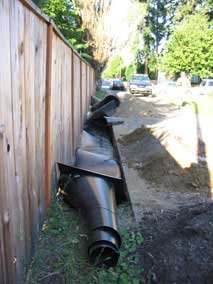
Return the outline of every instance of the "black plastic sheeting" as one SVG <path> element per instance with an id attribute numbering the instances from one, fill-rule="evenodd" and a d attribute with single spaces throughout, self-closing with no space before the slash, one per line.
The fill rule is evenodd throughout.
<path id="1" fill-rule="evenodd" d="M 70 204 L 74 208 L 81 211 L 85 218 L 88 229 L 88 255 L 90 263 L 97 266 L 104 266 L 108 267 L 117 265 L 119 257 L 119 251 L 121 243 L 121 239 L 118 230 L 116 215 L 116 203 L 128 200 L 124 190 L 123 181 L 119 162 L 112 144 L 111 130 L 111 126 L 118 123 L 119 119 L 110 119 L 115 109 L 120 104 L 119 99 L 115 96 L 109 96 L 98 103 L 95 99 L 95 103 L 91 108 L 92 112 L 86 121 L 84 130 L 81 139 L 80 147 L 76 151 L 76 158 L 74 166 L 58 164 L 58 168 L 60 173 L 59 184 L 63 194 L 64 200 Z"/>
<path id="2" fill-rule="evenodd" d="M 85 127 L 90 127 L 88 128 L 96 127 L 98 128 L 106 126 L 112 126 L 112 123 L 108 124 L 107 118 L 108 120 L 113 114 L 116 108 L 120 105 L 120 101 L 118 97 L 114 95 L 109 95 L 102 100 L 103 101 L 95 102 L 91 107 L 91 112 L 87 120 L 86 119 Z M 120 123 L 122 123 L 122 122 L 119 118 Z M 114 118 L 114 120 L 116 119 L 118 118 Z"/>

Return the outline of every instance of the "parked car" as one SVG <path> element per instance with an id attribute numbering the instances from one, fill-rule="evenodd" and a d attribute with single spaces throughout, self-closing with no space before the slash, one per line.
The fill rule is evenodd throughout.
<path id="1" fill-rule="evenodd" d="M 112 81 L 111 89 L 116 90 L 124 90 L 124 85 L 122 80 L 118 79 Z"/>
<path id="2" fill-rule="evenodd" d="M 213 79 L 203 79 L 200 85 L 199 92 L 202 95 L 207 95 L 211 93 L 213 93 Z"/>
<path id="3" fill-rule="evenodd" d="M 131 94 L 140 94 L 147 95 L 152 95 L 152 85 L 150 80 L 148 76 L 149 75 L 143 74 L 136 74 L 132 76 L 129 82 L 129 90 Z"/>
<path id="4" fill-rule="evenodd" d="M 109 80 L 102 80 L 102 83 L 101 88 L 103 89 L 107 89 L 111 88 L 112 84 L 113 83 Z"/>

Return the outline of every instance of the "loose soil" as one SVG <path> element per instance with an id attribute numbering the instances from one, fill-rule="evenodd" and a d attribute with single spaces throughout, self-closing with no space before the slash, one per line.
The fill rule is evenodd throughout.
<path id="1" fill-rule="evenodd" d="M 157 186 L 158 190 L 169 191 L 190 192 L 199 191 L 201 195 L 208 197 L 209 195 L 209 174 L 206 166 L 206 162 L 201 160 L 199 163 L 191 163 L 190 167 L 187 167 L 183 170 L 173 157 L 168 152 L 156 138 L 155 133 L 155 129 L 142 126 L 131 133 L 124 136 L 117 141 L 123 145 L 122 152 L 128 166 L 136 169 L 139 175 Z M 167 134 L 166 141 L 171 140 Z M 163 133 L 164 137 L 165 133 Z"/>
<path id="2" fill-rule="evenodd" d="M 141 265 L 145 268 L 146 276 L 146 283 L 179 284 L 187 283 L 196 284 L 213 283 L 213 212 L 211 176 L 212 172 L 212 159 L 209 154 L 212 143 L 212 137 L 208 130 L 212 124 L 212 118 L 206 120 L 195 113 L 193 105 L 180 108 L 177 102 L 171 104 L 171 98 L 158 97 L 154 98 L 138 98 L 122 94 L 122 102 L 116 114 L 124 119 L 124 125 L 116 126 L 115 133 L 123 166 L 130 192 L 130 200 L 132 187 L 132 202 L 133 210 L 136 216 L 137 224 L 145 238 L 144 246 L 140 249 Z"/>

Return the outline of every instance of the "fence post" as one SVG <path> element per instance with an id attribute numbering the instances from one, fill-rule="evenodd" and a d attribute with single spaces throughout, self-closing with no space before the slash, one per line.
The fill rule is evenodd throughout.
<path id="1" fill-rule="evenodd" d="M 74 87 L 75 89 L 74 84 L 74 52 L 72 49 L 72 55 L 71 59 L 72 57 L 71 64 L 71 85 L 72 83 L 71 90 L 71 108 L 72 124 L 72 155 L 74 158 L 75 152 L 75 119 L 74 110 L 75 112 L 74 105 Z"/>
<path id="2" fill-rule="evenodd" d="M 80 60 L 80 119 L 81 133 L 82 131 L 83 124 L 82 113 L 82 60 Z"/>
<path id="3" fill-rule="evenodd" d="M 46 62 L 47 66 L 46 73 L 46 87 L 45 108 L 45 191 L 46 209 L 50 206 L 51 198 L 51 106 L 52 80 L 52 50 L 53 32 L 53 28 L 52 23 L 48 24 L 47 39 L 47 58 Z"/>

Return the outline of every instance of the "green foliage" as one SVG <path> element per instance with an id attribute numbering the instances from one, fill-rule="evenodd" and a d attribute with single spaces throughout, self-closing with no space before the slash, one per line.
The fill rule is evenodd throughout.
<path id="1" fill-rule="evenodd" d="M 127 67 L 126 68 L 125 73 L 125 77 L 127 81 L 129 81 L 132 75 L 136 73 L 137 73 L 136 66 L 133 62 L 132 64 L 131 64 Z"/>
<path id="2" fill-rule="evenodd" d="M 80 13 L 79 9 L 74 6 L 74 0 L 33 0 L 43 11 L 47 15 L 54 20 L 55 24 L 64 36 L 75 49 L 84 57 L 90 60 L 91 56 L 84 51 L 88 48 L 88 44 L 84 40 L 85 31 L 82 27 L 81 22 Z"/>
<path id="3" fill-rule="evenodd" d="M 96 92 L 95 96 L 99 99 L 101 100 L 104 99 L 107 94 L 105 91 L 100 90 L 96 91 Z"/>
<path id="4" fill-rule="evenodd" d="M 149 72 L 150 77 L 155 78 L 157 74 L 157 65 L 154 64 L 159 53 L 159 47 L 162 39 L 168 34 L 169 26 L 169 20 L 170 8 L 172 4 L 173 0 L 148 0 L 147 3 L 146 15 L 145 20 L 140 28 L 143 36 L 143 47 L 142 54 L 144 66 L 144 71 L 145 73 Z"/>
<path id="5" fill-rule="evenodd" d="M 140 250 L 143 244 L 143 236 L 138 232 L 133 231 L 129 232 L 125 229 L 121 230 L 122 244 L 118 266 L 109 269 L 103 268 L 97 268 L 90 266 L 87 260 L 87 254 L 85 256 L 87 236 L 84 232 L 84 226 L 78 214 L 66 207 L 62 207 L 61 203 L 54 203 L 49 211 L 47 219 L 43 227 L 42 234 L 38 250 L 27 275 L 26 284 L 58 283 L 77 284 L 127 284 L 131 283 L 136 284 L 140 284 L 144 283 L 144 271 L 140 264 L 138 251 Z"/>
<path id="6" fill-rule="evenodd" d="M 79 22 L 80 21 L 79 16 L 79 10 L 75 8 L 72 1 L 70 0 L 49 0 L 45 2 L 42 8 L 44 12 L 44 13 L 51 17 L 54 21 L 59 29 L 68 41 L 79 51 L 84 50 L 87 46 L 81 42 L 84 35 L 84 31 L 80 25 Z"/>
<path id="7" fill-rule="evenodd" d="M 155 62 L 154 58 L 157 58 L 161 52 L 159 49 L 162 40 L 168 38 L 170 34 L 174 27 L 183 21 L 187 16 L 192 15 L 198 10 L 202 8 L 205 9 L 205 13 L 213 17 L 212 6 L 212 0 L 190 0 L 192 1 L 184 0 L 147 0 L 147 10 L 145 20 L 143 24 L 140 28 L 143 34 L 143 49 L 144 67 L 145 71 L 149 71 L 149 75 L 153 78 L 157 73 L 155 69 L 158 67 L 153 64 Z"/>
<path id="8" fill-rule="evenodd" d="M 187 17 L 178 25 L 176 25 L 174 29 L 166 46 L 166 51 L 161 61 L 161 69 L 171 75 L 175 75 L 180 73 L 181 71 L 185 71 L 186 73 L 199 75 L 202 78 L 208 76 L 213 76 L 213 23 L 208 22 L 208 18 L 203 11 Z"/>
<path id="9" fill-rule="evenodd" d="M 149 0 L 147 3 L 147 10 L 146 25 L 146 29 L 148 29 L 148 31 L 146 31 L 145 38 L 149 37 L 150 43 L 156 51 L 158 54 L 158 50 L 161 39 L 165 36 L 166 33 L 168 28 L 167 25 L 168 5 L 170 5 L 171 0 Z"/>
<path id="10" fill-rule="evenodd" d="M 204 5 L 205 1 L 201 0 L 192 0 L 190 1 L 186 0 L 180 0 L 179 3 L 179 5 L 177 5 L 176 12 L 173 18 L 173 24 L 175 24 L 182 21 L 186 16 L 194 14 L 195 11 L 198 6 Z"/>
<path id="11" fill-rule="evenodd" d="M 153 50 L 150 55 L 148 67 L 149 71 L 149 75 L 151 79 L 155 79 L 157 77 L 158 65 L 158 58 L 155 52 Z"/>
<path id="12" fill-rule="evenodd" d="M 40 8 L 42 8 L 43 4 L 44 4 L 45 0 L 33 0 L 34 3 Z"/>
<path id="13" fill-rule="evenodd" d="M 124 73 L 124 64 L 123 59 L 119 56 L 118 55 L 114 57 L 109 62 L 107 69 L 103 72 L 103 78 L 119 78 L 123 77 Z"/>

